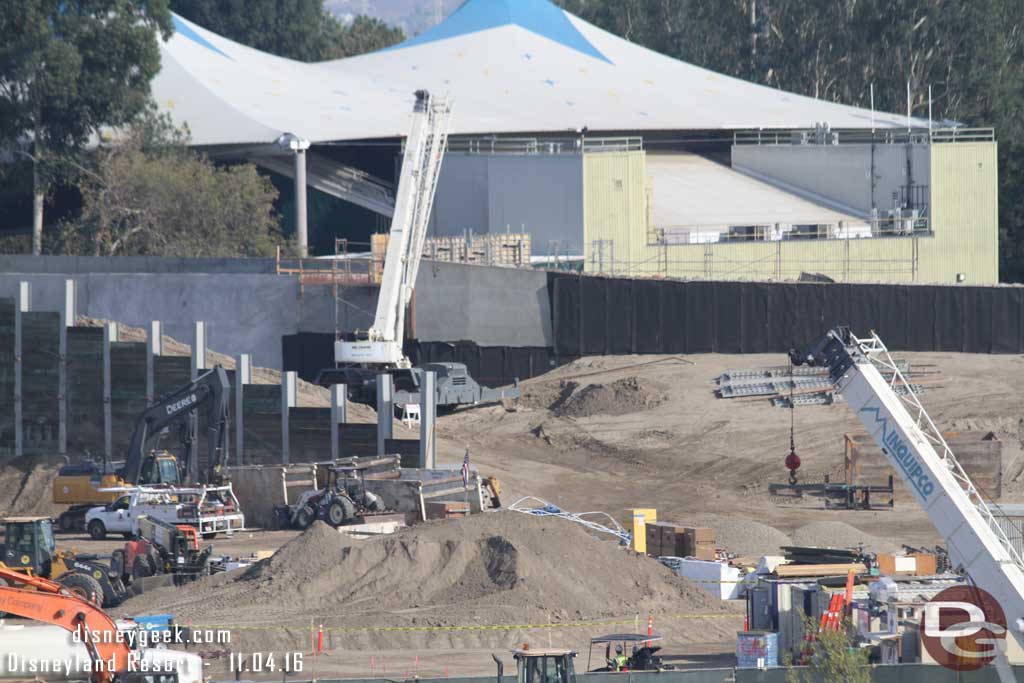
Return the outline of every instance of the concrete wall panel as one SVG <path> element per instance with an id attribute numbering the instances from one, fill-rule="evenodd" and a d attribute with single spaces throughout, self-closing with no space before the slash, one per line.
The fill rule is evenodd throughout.
<path id="1" fill-rule="evenodd" d="M 531 234 L 533 255 L 546 255 L 552 251 L 550 241 L 562 242 L 559 252 L 583 253 L 582 157 L 574 155 L 562 156 L 490 156 L 488 178 L 489 232 L 523 232 Z"/>
<path id="2" fill-rule="evenodd" d="M 550 309 L 547 288 L 547 274 L 542 271 L 484 267 L 472 265 L 425 262 L 419 271 L 416 299 L 416 337 L 422 341 L 448 341 L 471 340 L 482 346 L 552 346 Z"/>
<path id="3" fill-rule="evenodd" d="M 447 153 L 444 158 L 435 197 L 431 218 L 430 235 L 460 235 L 469 230 L 478 233 L 488 232 L 488 165 L 487 156 Z"/>
<path id="4" fill-rule="evenodd" d="M 467 230 L 475 233 L 524 232 L 532 234 L 532 251 L 535 256 L 549 253 L 549 241 L 560 241 L 574 253 L 580 253 L 583 246 L 583 222 L 582 157 L 578 155 L 516 155 L 510 154 L 488 155 L 449 154 L 445 157 L 431 221 L 432 235 L 463 235 Z"/>

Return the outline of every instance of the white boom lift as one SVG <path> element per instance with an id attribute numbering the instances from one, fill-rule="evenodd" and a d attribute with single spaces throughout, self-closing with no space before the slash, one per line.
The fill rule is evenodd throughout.
<path id="1" fill-rule="evenodd" d="M 829 332 L 824 339 L 806 350 L 789 352 L 794 363 L 828 367 L 831 381 L 877 443 L 946 542 L 951 562 L 975 584 L 992 595 L 1005 612 L 1009 632 L 1019 643 L 1024 641 L 1024 561 L 996 522 L 997 511 L 990 506 L 965 472 L 881 340 L 873 332 L 870 338 L 858 339 L 845 328 L 839 327 Z M 995 661 L 1001 681 L 1015 681 L 1005 658 L 1000 652 Z"/>
<path id="2" fill-rule="evenodd" d="M 388 367 L 407 368 L 411 365 L 403 352 L 405 313 L 412 296 L 420 263 L 439 174 L 447 141 L 447 123 L 451 107 L 448 98 L 434 98 L 426 90 L 418 90 L 413 112 L 411 129 L 406 141 L 375 318 L 373 325 L 354 341 L 340 340 L 335 343 L 335 362 L 343 363 L 378 365 Z"/>

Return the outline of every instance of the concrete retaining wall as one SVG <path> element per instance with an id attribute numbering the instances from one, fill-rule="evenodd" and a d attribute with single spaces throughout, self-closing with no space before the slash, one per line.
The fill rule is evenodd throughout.
<path id="1" fill-rule="evenodd" d="M 0 273 L 86 274 L 91 273 L 237 273 L 275 273 L 275 258 L 177 258 L 146 256 L 121 256 L 107 257 L 49 255 L 37 256 L 12 254 L 0 256 Z"/>
<path id="2" fill-rule="evenodd" d="M 251 352 L 254 365 L 281 369 L 281 336 L 305 332 L 334 332 L 336 311 L 341 330 L 367 329 L 372 323 L 377 294 L 376 287 L 341 288 L 337 307 L 332 286 L 300 285 L 296 277 L 264 273 L 236 272 L 200 272 L 187 269 L 200 267 L 185 259 L 169 259 L 153 268 L 163 271 L 184 261 L 188 272 L 92 272 L 102 265 L 86 259 L 84 273 L 74 270 L 82 260 L 69 257 L 40 257 L 40 270 L 32 270 L 28 257 L 4 257 L 0 259 L 0 297 L 14 297 L 20 281 L 31 283 L 33 310 L 60 311 L 66 278 L 76 280 L 78 313 L 146 328 L 151 320 L 163 321 L 164 333 L 188 344 L 194 321 L 207 321 L 209 348 L 233 356 Z M 416 314 L 418 334 L 427 341 L 473 340 L 484 346 L 551 346 L 551 329 L 544 272 L 459 264 L 423 262 L 418 280 Z M 248 259 L 226 265 L 227 270 L 260 266 Z M 47 272 L 60 265 L 68 266 L 66 273 Z M 102 259 L 111 268 L 120 267 L 116 259 Z"/>

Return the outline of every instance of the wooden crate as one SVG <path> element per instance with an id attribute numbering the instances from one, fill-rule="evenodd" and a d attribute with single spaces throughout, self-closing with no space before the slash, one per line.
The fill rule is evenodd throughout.
<path id="1" fill-rule="evenodd" d="M 465 236 L 441 236 L 429 238 L 425 241 L 423 252 L 424 258 L 439 261 L 520 267 L 529 267 L 532 246 L 530 233 L 484 233 Z M 374 282 L 380 282 L 380 271 L 386 254 L 388 238 L 388 234 L 375 234 L 371 239 L 375 278 Z"/>
<path id="2" fill-rule="evenodd" d="M 427 520 L 444 519 L 458 517 L 464 517 L 470 515 L 470 507 L 468 503 L 463 501 L 437 501 L 431 500 L 425 502 L 425 511 Z"/>
<path id="3" fill-rule="evenodd" d="M 993 432 L 967 431 L 963 432 L 942 432 L 944 437 L 966 473 L 980 490 L 988 497 L 995 499 L 1001 498 L 1002 473 L 1001 442 Z M 845 434 L 845 462 L 846 483 L 850 485 L 870 485 L 885 484 L 889 475 L 894 474 L 894 492 L 897 500 L 910 501 L 912 496 L 903 483 L 899 473 L 895 471 L 870 436 L 864 433 Z"/>

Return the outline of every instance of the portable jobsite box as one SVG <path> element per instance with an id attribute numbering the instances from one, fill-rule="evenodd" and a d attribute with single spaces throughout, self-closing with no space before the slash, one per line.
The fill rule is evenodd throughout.
<path id="1" fill-rule="evenodd" d="M 678 526 L 670 522 L 655 522 L 646 524 L 647 532 L 646 540 L 649 556 L 660 556 L 690 557 L 700 560 L 710 561 L 715 559 L 715 553 L 716 537 L 714 529 L 702 527 L 690 527 Z"/>
<path id="2" fill-rule="evenodd" d="M 632 541 L 632 549 L 637 552 L 642 553 L 647 553 L 647 545 L 646 541 L 648 536 L 647 525 L 657 521 L 657 516 L 656 509 L 652 508 L 627 508 L 624 520 L 625 526 L 631 535 Z"/>

